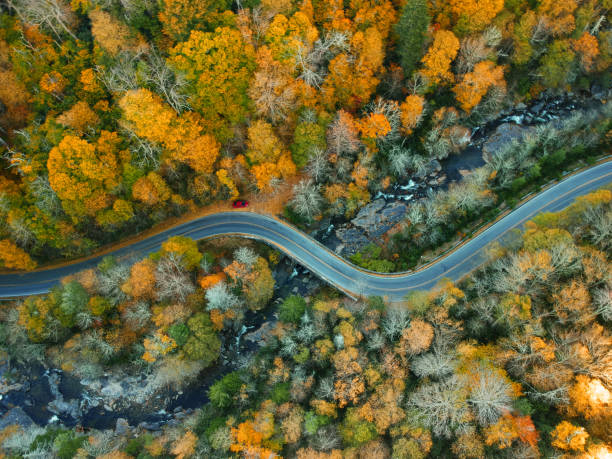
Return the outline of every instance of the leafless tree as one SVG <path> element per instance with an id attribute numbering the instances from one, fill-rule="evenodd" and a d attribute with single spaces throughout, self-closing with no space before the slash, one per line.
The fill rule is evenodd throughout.
<path id="1" fill-rule="evenodd" d="M 409 220 L 411 224 L 415 226 L 419 225 L 425 221 L 425 210 L 422 204 L 417 202 L 411 204 L 408 208 L 406 215 L 407 219 Z"/>
<path id="2" fill-rule="evenodd" d="M 27 247 L 32 245 L 36 238 L 34 232 L 28 227 L 27 223 L 24 218 L 16 217 L 11 219 L 8 223 L 9 230 L 11 234 L 13 240 L 19 245 L 23 247 Z"/>
<path id="3" fill-rule="evenodd" d="M 432 377 L 438 379 L 440 379 L 452 373 L 456 365 L 453 353 L 434 345 L 433 350 L 432 351 L 418 356 L 414 358 L 411 365 L 411 369 L 419 378 Z"/>
<path id="4" fill-rule="evenodd" d="M 126 309 L 123 315 L 123 318 L 128 326 L 134 330 L 138 330 L 144 328 L 147 324 L 151 316 L 151 312 L 148 304 L 144 301 L 140 301 Z"/>
<path id="5" fill-rule="evenodd" d="M 476 63 L 480 62 L 488 57 L 492 50 L 487 44 L 485 38 L 481 35 L 479 36 L 471 36 L 464 38 L 461 42 L 461 46 L 457 58 L 457 70 L 458 74 L 464 74 L 472 71 Z"/>
<path id="6" fill-rule="evenodd" d="M 234 251 L 234 259 L 240 263 L 245 264 L 248 268 L 252 267 L 259 257 L 251 248 L 247 247 L 240 247 Z"/>
<path id="7" fill-rule="evenodd" d="M 338 448 L 341 444 L 340 436 L 335 426 L 329 425 L 321 428 L 317 431 L 312 440 L 313 444 L 317 450 L 325 451 L 329 451 L 333 449 Z"/>
<path id="8" fill-rule="evenodd" d="M 125 442 L 125 441 L 122 437 L 115 435 L 114 430 L 104 430 L 102 431 L 96 431 L 92 432 L 88 441 L 83 443 L 83 448 L 90 456 L 99 457 L 117 450 L 121 449 Z"/>
<path id="9" fill-rule="evenodd" d="M 83 335 L 80 345 L 81 347 L 90 349 L 97 353 L 103 361 L 106 361 L 113 357 L 116 353 L 116 349 L 110 344 L 101 336 L 97 330 L 92 330 Z"/>
<path id="10" fill-rule="evenodd" d="M 608 252 L 612 247 L 612 211 L 603 209 L 602 207 L 591 207 L 584 213 L 584 219 L 587 226 L 587 237 L 603 250 Z"/>
<path id="11" fill-rule="evenodd" d="M 36 198 L 35 204 L 40 210 L 49 215 L 55 216 L 61 213 L 62 209 L 61 202 L 57 195 L 50 185 L 49 181 L 47 176 L 38 176 L 29 184 L 32 195 Z"/>
<path id="12" fill-rule="evenodd" d="M 412 156 L 413 156 L 411 151 L 399 145 L 395 145 L 388 151 L 389 164 L 392 172 L 395 176 L 400 177 L 405 177 L 411 167 L 412 163 Z"/>
<path id="13" fill-rule="evenodd" d="M 31 447 L 32 443 L 41 435 L 45 433 L 45 429 L 35 425 L 28 427 L 19 429 L 12 435 L 7 436 L 2 445 L 3 448 L 9 451 L 13 454 L 24 455 L 24 457 L 30 457 Z M 46 454 L 52 454 L 51 451 L 47 450 Z M 38 455 L 34 457 L 46 457 Z"/>
<path id="14" fill-rule="evenodd" d="M 383 335 L 377 330 L 376 330 L 367 335 L 366 345 L 369 350 L 378 351 L 382 349 L 385 345 L 385 340 Z"/>
<path id="15" fill-rule="evenodd" d="M 340 117 L 337 117 L 330 125 L 327 132 L 327 144 L 330 152 L 340 156 L 345 153 L 353 154 L 360 148 L 361 144 L 356 131 L 352 129 L 352 127 L 343 122 Z"/>
<path id="16" fill-rule="evenodd" d="M 129 149 L 132 154 L 133 159 L 136 164 L 137 165 L 142 168 L 149 168 L 158 169 L 160 164 L 161 147 L 158 145 L 140 137 L 133 132 L 128 126 L 123 126 L 122 131 L 124 134 L 130 141 Z"/>
<path id="17" fill-rule="evenodd" d="M 104 272 L 100 272 L 98 275 L 99 290 L 100 294 L 110 300 L 113 304 L 117 305 L 126 299 L 126 294 L 121 289 L 121 287 L 129 276 L 130 268 L 127 264 L 119 263 Z"/>
<path id="18" fill-rule="evenodd" d="M 593 297 L 593 304 L 595 307 L 596 312 L 603 320 L 608 321 L 612 321 L 612 286 L 608 284 L 608 285 L 603 288 L 595 290 Z"/>
<path id="19" fill-rule="evenodd" d="M 57 39 L 61 40 L 63 33 L 68 34 L 72 39 L 77 40 L 76 36 L 71 29 L 77 21 L 69 5 L 65 2 L 61 0 L 6 0 L 9 7 L 14 10 L 22 22 L 42 27 L 48 29 L 55 35 Z"/>
<path id="20" fill-rule="evenodd" d="M 171 107 L 179 114 L 190 108 L 185 91 L 187 83 L 182 74 L 176 72 L 168 66 L 164 58 L 155 50 L 151 50 L 146 56 L 146 81 L 152 85 L 156 93 L 160 94 Z"/>
<path id="21" fill-rule="evenodd" d="M 156 270 L 156 287 L 158 299 L 162 301 L 170 299 L 184 302 L 187 296 L 194 292 L 195 288 L 189 276 L 185 271 L 181 261 L 181 257 L 173 253 L 169 253 L 158 262 Z"/>
<path id="22" fill-rule="evenodd" d="M 423 146 L 429 155 L 432 157 L 440 160 L 446 158 L 452 150 L 452 145 L 450 139 L 443 135 L 443 130 L 441 126 L 434 126 L 429 130 L 424 139 Z"/>
<path id="23" fill-rule="evenodd" d="M 320 399 L 333 400 L 335 392 L 334 385 L 334 381 L 332 377 L 323 377 L 320 381 L 318 386 L 315 391 L 315 396 Z"/>
<path id="24" fill-rule="evenodd" d="M 293 87 L 287 83 L 288 77 L 284 68 L 275 63 L 255 72 L 252 84 L 249 89 L 249 96 L 252 98 L 259 113 L 274 122 L 279 122 L 285 119 L 295 105 L 296 94 Z"/>
<path id="25" fill-rule="evenodd" d="M 465 384 L 459 377 L 453 376 L 444 381 L 422 385 L 412 393 L 408 400 L 408 407 L 415 409 L 418 417 L 435 435 L 450 438 L 453 433 L 469 426 L 468 422 L 471 416 L 466 397 L 467 393 Z"/>
<path id="26" fill-rule="evenodd" d="M 388 308 L 382 322 L 382 329 L 385 335 L 390 342 L 394 342 L 401 334 L 403 330 L 409 326 L 410 321 L 408 309 L 400 305 L 401 306 L 392 306 Z"/>
<path id="27" fill-rule="evenodd" d="M 240 299 L 230 291 L 226 283 L 222 281 L 209 288 L 206 292 L 207 310 L 217 309 L 224 311 L 234 308 L 240 305 Z"/>
<path id="28" fill-rule="evenodd" d="M 295 63 L 295 67 L 298 73 L 298 78 L 303 80 L 308 85 L 314 88 L 319 88 L 324 79 L 325 75 L 322 69 L 317 68 L 311 58 L 311 55 L 304 46 L 299 46 L 294 57 Z"/>
<path id="29" fill-rule="evenodd" d="M 311 180 L 303 180 L 293 187 L 293 197 L 291 201 L 291 205 L 297 214 L 311 221 L 320 211 L 323 201 L 319 190 L 319 186 L 314 184 Z"/>
<path id="30" fill-rule="evenodd" d="M 308 163 L 306 167 L 306 171 L 310 176 L 316 183 L 320 183 L 324 182 L 327 177 L 329 173 L 329 164 L 326 152 L 320 148 L 316 147 L 312 151 Z"/>
<path id="31" fill-rule="evenodd" d="M 290 357 L 296 354 L 298 350 L 298 343 L 294 340 L 292 336 L 288 335 L 284 335 L 280 341 L 281 346 L 280 347 L 280 352 L 282 356 Z"/>
<path id="32" fill-rule="evenodd" d="M 478 371 L 477 383 L 471 389 L 469 400 L 474 409 L 478 422 L 483 426 L 487 426 L 496 422 L 502 413 L 511 410 L 511 386 L 503 377 L 487 368 L 483 368 Z"/>
<path id="33" fill-rule="evenodd" d="M 119 54 L 110 68 L 99 66 L 96 67 L 96 71 L 99 78 L 109 92 L 119 93 L 139 88 L 138 64 L 143 61 L 143 53 L 135 53 L 128 51 L 124 51 Z"/>

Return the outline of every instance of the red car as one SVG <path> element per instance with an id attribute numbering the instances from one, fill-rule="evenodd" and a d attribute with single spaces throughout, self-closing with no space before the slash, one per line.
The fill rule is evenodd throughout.
<path id="1" fill-rule="evenodd" d="M 235 200 L 232 205 L 234 209 L 235 208 L 241 208 L 248 207 L 249 203 L 248 201 L 244 200 Z"/>

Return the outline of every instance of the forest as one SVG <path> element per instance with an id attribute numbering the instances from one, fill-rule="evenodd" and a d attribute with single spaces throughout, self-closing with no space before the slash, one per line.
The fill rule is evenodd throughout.
<path id="1" fill-rule="evenodd" d="M 566 96 L 586 102 L 566 116 L 546 119 L 484 158 L 482 165 L 410 199 L 400 222 L 374 242 L 342 255 L 358 266 L 380 272 L 408 271 L 419 267 L 568 172 L 606 159 L 612 146 L 612 0 L 4 0 L 0 2 L 0 274 L 17 273 L 97 255 L 201 215 L 230 210 L 235 199 L 250 201 L 248 211 L 268 214 L 311 235 L 349 221 L 389 189 L 427 177 L 433 165 L 461 157 L 481 133 L 515 109 Z M 47 293 L 0 303 L 0 458 L 121 459 L 186 458 L 305 459 L 546 458 L 611 459 L 612 450 L 612 188 L 608 186 L 581 197 L 562 212 L 538 214 L 506 242 L 489 246 L 487 262 L 459 282 L 444 279 L 432 290 L 415 291 L 396 304 L 383 297 L 350 297 L 313 277 L 270 245 L 229 237 L 198 241 L 185 236 L 169 237 L 149 255 L 104 256 L 91 268 L 64 278 Z M 111 428 L 64 422 L 46 404 L 34 407 L 46 416 L 44 424 L 12 418 L 18 392 L 41 393 L 57 377 L 78 381 L 88 394 L 120 389 L 114 402 L 79 399 L 119 418 L 120 405 L 167 414 L 162 397 L 190 392 L 200 403 L 194 408 L 173 410 L 164 422 L 131 423 L 122 417 Z M 257 345 L 240 341 L 256 325 Z M 54 395 L 64 411 L 81 409 Z"/>
<path id="2" fill-rule="evenodd" d="M 555 92 L 588 92 L 594 84 L 609 89 L 612 46 L 608 0 L 485 0 L 481 1 L 369 0 L 333 1 L 247 0 L 6 0 L 0 8 L 0 267 L 25 270 L 63 258 L 75 258 L 176 216 L 243 195 L 262 196 L 279 191 L 285 198 L 283 215 L 297 225 L 315 224 L 324 215 L 351 217 L 377 193 L 393 183 L 419 173 L 432 161 L 457 153 L 470 142 L 470 132 L 509 106 Z M 610 145 L 609 109 L 560 125 L 547 126 L 546 141 L 534 135 L 524 145 L 497 157 L 451 196 L 436 196 L 430 204 L 418 203 L 392 247 L 384 247 L 385 270 L 404 270 L 416 264 L 421 253 L 450 238 L 454 231 L 507 201 L 514 202 L 527 187 L 540 185 L 574 163 L 599 156 Z M 579 130 L 581 143 L 564 144 L 556 129 L 571 137 Z M 419 239 L 423 217 L 429 238 Z M 451 219 L 454 225 L 441 232 L 438 227 Z"/>
<path id="3" fill-rule="evenodd" d="M 609 188 L 587 194 L 562 212 L 541 214 L 516 233 L 508 245 L 491 247 L 490 262 L 456 285 L 445 279 L 431 291 L 414 291 L 403 303 L 390 305 L 381 296 L 352 300 L 326 287 L 311 297 L 287 296 L 277 309 L 278 320 L 265 338 L 265 345 L 208 388 L 209 402 L 180 424 L 154 434 L 143 430 L 117 436 L 113 431 L 9 426 L 0 431 L 0 444 L 7 457 L 114 458 L 195 457 L 218 458 L 406 458 L 447 457 L 468 458 L 559 457 L 589 459 L 608 458 L 612 453 L 612 271 L 609 260 L 611 246 L 612 192 Z M 49 294 L 3 308 L 0 341 L 11 360 L 41 359 L 44 354 L 65 370 L 93 377 L 112 366 L 128 365 L 137 372 L 148 368 L 155 375 L 147 390 L 155 390 L 154 384 L 178 385 L 218 359 L 220 347 L 219 332 L 240 325 L 246 308 L 260 309 L 271 299 L 274 283 L 268 264 L 279 259 L 272 250 L 264 257 L 243 245 L 230 254 L 219 252 L 225 266 L 190 239 L 174 237 L 163 244 L 162 250 L 129 266 L 107 257 L 96 270 L 82 271 Z"/>

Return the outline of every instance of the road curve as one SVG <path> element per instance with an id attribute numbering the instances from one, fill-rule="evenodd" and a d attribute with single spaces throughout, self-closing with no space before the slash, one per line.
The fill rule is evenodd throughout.
<path id="1" fill-rule="evenodd" d="M 569 205 L 578 197 L 612 182 L 612 160 L 572 175 L 537 195 L 446 256 L 415 272 L 386 274 L 368 272 L 349 263 L 294 227 L 264 215 L 246 212 L 225 212 L 202 217 L 174 227 L 109 254 L 121 258 L 139 259 L 151 252 L 157 251 L 167 238 L 178 235 L 199 239 L 225 235 L 233 235 L 260 240 L 280 250 L 331 284 L 351 295 L 378 295 L 387 297 L 391 301 L 399 301 L 410 291 L 432 288 L 440 279 L 447 278 L 454 280 L 460 279 L 486 260 L 486 245 L 501 238 L 514 228 L 519 228 L 538 213 L 561 210 Z M 97 265 L 102 256 L 60 267 L 45 269 L 29 273 L 0 275 L 0 298 L 11 298 L 45 293 L 63 277 Z"/>

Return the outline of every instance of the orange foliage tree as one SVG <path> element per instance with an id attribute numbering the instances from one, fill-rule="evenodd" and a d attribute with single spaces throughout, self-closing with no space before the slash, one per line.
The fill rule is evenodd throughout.
<path id="1" fill-rule="evenodd" d="M 151 260 L 147 258 L 132 265 L 129 278 L 123 285 L 121 288 L 127 294 L 135 298 L 153 298 L 155 294 L 155 284 L 156 280 L 155 273 L 155 263 Z"/>
<path id="2" fill-rule="evenodd" d="M 406 99 L 400 105 L 400 117 L 402 128 L 405 134 L 409 135 L 415 127 L 417 127 L 421 120 L 423 115 L 425 99 L 421 96 L 413 94 L 406 97 Z"/>
<path id="3" fill-rule="evenodd" d="M 150 172 L 147 176 L 139 178 L 134 184 L 132 188 L 132 197 L 136 200 L 152 206 L 167 201 L 171 196 L 171 192 L 166 183 L 160 175 L 154 172 Z"/>
<path id="4" fill-rule="evenodd" d="M 73 129 L 79 134 L 83 134 L 87 128 L 95 126 L 99 121 L 99 118 L 93 110 L 92 111 L 87 102 L 79 101 L 71 108 L 57 117 L 57 122 Z"/>
<path id="5" fill-rule="evenodd" d="M 503 72 L 503 67 L 497 66 L 491 61 L 483 61 L 476 64 L 473 71 L 465 74 L 462 81 L 453 88 L 458 102 L 460 103 L 462 109 L 468 113 L 480 102 L 482 98 L 492 86 L 505 88 L 505 82 Z"/>
<path id="6" fill-rule="evenodd" d="M 572 45 L 574 50 L 579 58 L 582 67 L 586 72 L 590 71 L 593 67 L 595 60 L 600 53 L 597 38 L 590 34 L 589 32 L 585 31 L 578 39 L 574 40 Z"/>

